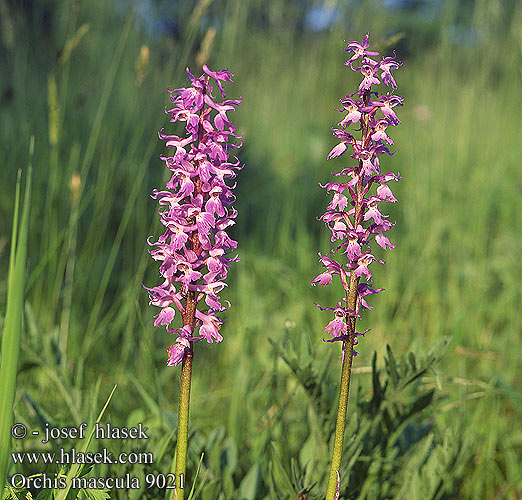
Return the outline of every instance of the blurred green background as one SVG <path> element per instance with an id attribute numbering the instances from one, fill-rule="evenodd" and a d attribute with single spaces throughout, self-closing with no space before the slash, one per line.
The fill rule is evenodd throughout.
<path id="1" fill-rule="evenodd" d="M 339 121 L 338 100 L 358 87 L 358 76 L 345 67 L 344 40 L 360 40 L 369 30 L 371 47 L 389 56 L 394 49 L 404 65 L 394 74 L 406 105 L 398 111 L 402 124 L 391 132 L 397 154 L 381 159 L 382 171 L 399 171 L 404 178 L 392 188 L 400 203 L 385 207 L 397 223 L 388 236 L 398 247 L 386 253 L 386 266 L 374 265 L 374 284 L 387 290 L 369 300 L 376 309 L 364 315 L 360 328 L 372 328 L 361 343 L 355 365 L 347 446 L 351 447 L 365 417 L 376 388 L 370 362 L 376 350 L 376 370 L 393 386 L 387 343 L 398 358 L 412 350 L 419 358 L 442 357 L 419 376 L 411 393 L 390 395 L 390 408 L 435 389 L 426 406 L 403 424 L 424 430 L 390 459 L 391 469 L 372 470 L 376 457 L 386 455 L 379 435 L 344 454 L 351 487 L 342 491 L 341 498 L 421 498 L 518 499 L 522 494 L 522 345 L 521 332 L 522 188 L 520 128 L 522 4 L 515 0 L 314 1 L 310 0 L 88 1 L 0 0 L 0 165 L 0 313 L 5 311 L 8 261 L 16 172 L 27 165 L 30 136 L 36 136 L 24 332 L 14 419 L 34 428 L 46 421 L 56 425 L 75 425 L 96 415 L 114 384 L 119 384 L 105 416 L 114 426 L 143 422 L 152 430 L 146 449 L 166 449 L 152 469 L 167 472 L 174 448 L 179 369 L 166 367 L 166 352 L 172 338 L 152 325 L 154 312 L 142 287 L 159 284 L 158 268 L 147 253 L 146 237 L 161 234 L 154 200 L 148 195 L 167 181 L 157 133 L 161 126 L 178 135 L 183 129 L 168 123 L 163 110 L 169 99 L 166 89 L 187 86 L 186 66 L 199 76 L 204 61 L 213 69 L 228 68 L 235 72 L 235 85 L 227 85 L 227 97 L 245 100 L 232 118 L 245 140 L 238 156 L 247 165 L 238 177 L 236 237 L 241 261 L 231 270 L 225 295 L 231 302 L 221 344 L 196 346 L 192 399 L 189 478 L 193 479 L 203 451 L 196 499 L 321 498 L 329 458 L 328 437 L 315 435 L 330 425 L 318 418 L 316 387 L 323 402 L 336 410 L 339 365 L 337 347 L 322 343 L 324 326 L 331 318 L 313 305 L 333 306 L 341 295 L 339 284 L 323 289 L 309 287 L 320 268 L 316 252 L 330 249 L 329 232 L 317 219 L 329 200 L 318 184 L 347 165 L 347 158 L 325 161 L 336 140 L 329 129 Z M 286 493 L 283 470 L 317 484 L 307 495 L 301 485 Z M 416 485 L 406 482 L 441 450 L 455 458 L 438 461 Z M 111 498 L 163 498 L 163 492 L 112 491 Z M 98 466 L 92 475 L 125 475 L 125 466 Z M 129 443 L 94 443 L 99 447 L 129 448 Z M 20 449 L 44 449 L 39 441 L 27 441 Z M 147 467 L 134 466 L 133 474 L 147 473 Z M 366 462 L 363 475 L 352 472 Z M 431 480 L 436 485 L 426 493 L 423 489 Z"/>

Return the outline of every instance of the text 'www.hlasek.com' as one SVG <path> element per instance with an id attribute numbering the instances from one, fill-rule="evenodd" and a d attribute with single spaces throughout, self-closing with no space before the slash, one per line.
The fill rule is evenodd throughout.
<path id="1" fill-rule="evenodd" d="M 11 459 L 15 465 L 24 465 L 41 466 L 56 464 L 62 472 L 25 475 L 17 472 L 11 476 L 10 483 L 13 488 L 44 489 L 66 489 L 70 480 L 70 487 L 76 489 L 173 489 L 184 487 L 184 478 L 179 476 L 177 485 L 175 474 L 154 472 L 139 476 L 134 476 L 128 473 L 120 477 L 97 477 L 89 474 L 68 478 L 66 471 L 73 465 L 90 466 L 105 464 L 154 465 L 154 457 L 152 452 L 137 452 L 133 451 L 114 453 L 105 448 L 97 451 L 88 451 L 88 446 L 74 447 L 67 450 L 61 447 L 56 451 L 16 451 L 11 453 Z M 97 440 L 148 440 L 147 428 L 141 423 L 134 427 L 114 427 L 110 423 L 104 424 L 95 423 L 93 437 Z M 88 424 L 84 422 L 77 427 L 50 427 L 47 423 L 43 431 L 30 431 L 31 436 L 43 436 L 42 444 L 51 443 L 59 439 L 85 439 Z M 17 440 L 23 440 L 28 434 L 28 428 L 23 423 L 15 423 L 11 429 L 11 436 Z"/>

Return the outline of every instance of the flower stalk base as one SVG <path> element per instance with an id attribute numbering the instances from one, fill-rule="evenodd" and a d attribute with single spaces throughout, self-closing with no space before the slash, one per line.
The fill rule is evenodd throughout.
<path id="1" fill-rule="evenodd" d="M 175 477 L 176 487 L 170 500 L 184 500 L 184 479 L 186 476 L 186 463 L 188 439 L 188 426 L 189 414 L 190 394 L 192 370 L 193 354 L 192 346 L 188 349 L 186 349 L 182 364 L 179 401 L 177 442 L 176 445 L 176 454 Z"/>
<path id="2" fill-rule="evenodd" d="M 326 500 L 335 500 L 339 497 L 338 484 L 338 474 L 339 474 L 343 448 L 349 397 L 349 391 L 351 376 L 351 370 L 354 356 L 355 330 L 355 325 L 356 319 L 355 315 L 350 314 L 347 321 L 349 332 L 348 339 L 343 342 L 343 358 L 340 385 L 338 408 L 335 432 L 333 452 L 326 496 Z M 347 304 L 350 309 L 355 310 L 355 305 L 357 297 L 357 289 L 359 282 L 359 278 L 352 274 L 350 283 L 350 287 L 347 293 Z"/>

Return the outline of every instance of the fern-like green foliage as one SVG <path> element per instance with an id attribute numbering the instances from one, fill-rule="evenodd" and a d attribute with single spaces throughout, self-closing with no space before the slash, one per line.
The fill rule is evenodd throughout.
<path id="1" fill-rule="evenodd" d="M 347 432 L 341 470 L 341 499 L 347 499 L 455 498 L 457 482 L 467 458 L 467 449 L 460 436 L 448 431 L 441 435 L 434 426 L 434 415 L 442 400 L 442 396 L 436 397 L 433 380 L 439 376 L 436 365 L 444 353 L 445 340 L 419 361 L 412 352 L 397 361 L 389 345 L 384 360 L 384 369 L 377 367 L 377 353 L 373 354 L 371 370 L 371 389 L 353 391 L 350 402 Z M 324 494 L 317 485 L 324 484 L 327 471 L 328 451 L 332 445 L 335 402 L 324 367 L 316 371 L 311 352 L 288 340 L 283 344 L 274 346 L 308 397 L 309 434 L 298 455 L 285 462 L 276 445 L 268 468 L 267 479 L 271 500 L 300 498 L 309 500 L 320 499 Z"/>

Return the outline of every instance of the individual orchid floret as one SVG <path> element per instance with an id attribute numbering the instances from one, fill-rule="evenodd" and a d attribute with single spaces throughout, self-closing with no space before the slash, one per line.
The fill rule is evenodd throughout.
<path id="1" fill-rule="evenodd" d="M 343 49 L 347 52 L 353 52 L 352 57 L 344 64 L 348 65 L 355 60 L 362 56 L 377 56 L 380 54 L 377 52 L 367 50 L 369 46 L 368 37 L 369 39 L 369 31 L 363 39 L 361 43 L 357 42 L 359 41 L 344 42 L 348 44 L 348 48 Z"/>
<path id="2" fill-rule="evenodd" d="M 379 68 L 382 72 L 380 76 L 383 82 L 389 87 L 394 89 L 398 87 L 397 86 L 395 81 L 391 73 L 391 71 L 399 68 L 403 63 L 395 60 L 395 51 L 394 53 L 394 57 L 385 57 L 379 64 Z"/>
<path id="3" fill-rule="evenodd" d="M 354 143 L 354 139 L 352 135 L 346 132 L 342 129 L 332 129 L 335 136 L 341 139 L 341 143 L 340 143 L 331 150 L 327 158 L 330 159 L 335 158 L 343 154 L 347 150 L 349 145 Z"/>
<path id="4" fill-rule="evenodd" d="M 362 104 L 362 100 L 358 102 L 349 97 L 344 98 L 340 100 L 340 101 L 343 106 L 343 110 L 338 111 L 348 111 L 348 113 L 342 121 L 337 124 L 341 127 L 344 127 L 350 124 L 357 124 L 361 117 L 361 113 L 359 110 L 359 104 Z"/>
<path id="5" fill-rule="evenodd" d="M 167 366 L 175 366 L 179 365 L 182 361 L 185 351 L 190 346 L 189 341 L 181 337 L 177 339 L 175 344 L 170 346 L 167 350 L 168 355 L 168 359 Z"/>
<path id="6" fill-rule="evenodd" d="M 379 100 L 369 101 L 370 108 L 371 108 L 373 112 L 374 107 L 379 107 L 385 117 L 389 120 L 392 125 L 398 125 L 401 123 L 396 114 L 392 108 L 396 106 L 402 106 L 402 102 L 404 98 L 399 96 L 387 94 L 388 95 L 381 96 Z"/>
<path id="7" fill-rule="evenodd" d="M 334 310 L 334 319 L 325 327 L 325 331 L 330 333 L 333 338 L 338 338 L 346 334 L 348 330 L 347 331 L 346 317 L 346 313 L 344 308 L 339 307 Z"/>
<path id="8" fill-rule="evenodd" d="M 376 261 L 382 264 L 386 264 L 384 260 L 380 260 L 376 258 L 370 253 L 370 249 L 361 256 L 357 260 L 356 265 L 352 266 L 354 267 L 353 271 L 355 275 L 359 277 L 364 276 L 371 284 L 372 280 L 372 275 L 368 267 L 372 262 Z"/>
<path id="9" fill-rule="evenodd" d="M 360 67 L 355 69 L 360 71 L 364 77 L 359 86 L 358 91 L 365 90 L 369 90 L 372 85 L 381 83 L 379 79 L 375 76 L 377 72 L 378 68 L 374 65 L 366 63 Z"/>
<path id="10" fill-rule="evenodd" d="M 326 256 L 322 256 L 320 252 L 319 253 L 320 259 L 326 271 L 317 276 L 312 282 L 312 286 L 313 285 L 319 284 L 320 286 L 324 286 L 332 283 L 333 274 L 341 274 L 341 268 L 337 261 L 331 259 Z"/>
<path id="11" fill-rule="evenodd" d="M 180 365 L 195 340 L 205 339 L 209 343 L 223 340 L 219 330 L 223 321 L 216 315 L 229 308 L 228 302 L 222 303 L 219 294 L 226 285 L 226 279 L 231 263 L 240 260 L 232 253 L 238 245 L 227 233 L 238 213 L 232 206 L 235 200 L 233 192 L 236 174 L 242 167 L 239 160 L 230 154 L 242 144 L 229 115 L 240 105 L 241 100 L 215 100 L 213 93 L 213 85 L 217 86 L 224 99 L 223 82 L 232 82 L 233 73 L 227 70 L 212 71 L 204 64 L 202 76 L 196 77 L 187 69 L 191 87 L 169 90 L 171 105 L 164 110 L 172 122 L 183 122 L 185 127 L 185 135 L 170 135 L 161 130 L 159 135 L 172 155 L 160 157 L 169 171 L 170 176 L 164 190 L 153 190 L 152 197 L 158 201 L 160 218 L 165 232 L 154 242 L 148 239 L 151 257 L 160 262 L 160 273 L 164 281 L 162 285 L 147 289 L 150 297 L 150 304 L 162 308 L 155 316 L 154 326 L 164 327 L 178 338 L 168 350 L 168 366 Z M 181 329 L 171 329 L 179 311 L 183 325 Z"/>
<path id="12" fill-rule="evenodd" d="M 226 69 L 222 70 L 215 71 L 211 71 L 206 64 L 203 64 L 202 68 L 205 73 L 215 80 L 216 83 L 221 92 L 223 98 L 227 97 L 221 83 L 222 81 L 233 82 L 232 77 L 234 74 Z"/>
<path id="13" fill-rule="evenodd" d="M 380 118 L 378 121 L 371 123 L 371 125 L 373 132 L 371 135 L 371 139 L 375 142 L 384 141 L 389 144 L 393 145 L 393 141 L 386 133 L 386 128 L 390 125 L 394 125 L 388 119 L 384 118 Z"/>
<path id="14" fill-rule="evenodd" d="M 357 301 L 356 310 L 358 313 L 360 306 L 371 311 L 374 307 L 369 305 L 364 298 L 367 295 L 376 294 L 384 290 L 383 288 L 375 289 L 371 288 L 371 286 L 367 283 L 359 283 L 357 290 Z"/>

